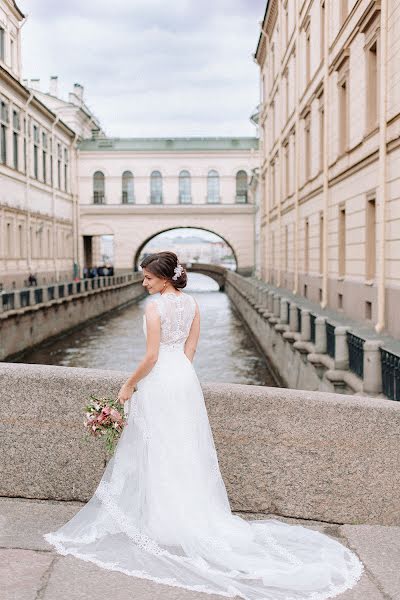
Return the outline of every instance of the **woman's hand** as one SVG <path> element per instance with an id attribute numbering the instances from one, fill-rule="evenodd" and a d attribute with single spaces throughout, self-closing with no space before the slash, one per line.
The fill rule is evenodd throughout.
<path id="1" fill-rule="evenodd" d="M 130 399 L 132 395 L 135 390 L 135 385 L 131 384 L 130 384 L 126 382 L 121 387 L 119 391 L 118 396 L 117 398 L 122 405 L 128 400 Z"/>

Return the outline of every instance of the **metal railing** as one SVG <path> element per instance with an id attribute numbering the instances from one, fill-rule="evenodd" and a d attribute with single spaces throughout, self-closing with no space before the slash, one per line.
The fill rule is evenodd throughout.
<path id="1" fill-rule="evenodd" d="M 364 352 L 363 348 L 365 340 L 348 331 L 347 333 L 346 331 L 348 348 L 349 360 L 349 369 L 362 379 L 363 379 L 364 373 L 363 365 L 364 361 Z"/>
<path id="2" fill-rule="evenodd" d="M 382 348 L 380 349 L 381 355 L 382 390 L 384 395 L 393 400 L 400 401 L 400 357 Z"/>
<path id="3" fill-rule="evenodd" d="M 5 312 L 59 299 L 106 287 L 111 287 L 125 283 L 138 281 L 142 279 L 141 273 L 129 273 L 124 275 L 110 276 L 101 276 L 72 282 L 54 283 L 45 285 L 26 288 L 9 292 L 0 292 L 0 312 Z"/>
<path id="4" fill-rule="evenodd" d="M 335 326 L 327 321 L 326 324 L 326 337 L 327 349 L 327 353 L 331 358 L 335 358 Z"/>

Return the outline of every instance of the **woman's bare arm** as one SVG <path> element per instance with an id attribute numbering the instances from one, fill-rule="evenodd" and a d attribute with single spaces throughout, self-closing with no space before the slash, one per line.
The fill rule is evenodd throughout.
<path id="1" fill-rule="evenodd" d="M 118 397 L 122 403 L 130 398 L 137 383 L 149 373 L 157 362 L 160 343 L 160 318 L 156 304 L 154 301 L 148 303 L 145 310 L 147 338 L 146 345 L 146 352 L 144 357 L 135 370 L 123 385 L 120 390 Z"/>
<path id="2" fill-rule="evenodd" d="M 188 337 L 185 343 L 184 351 L 189 360 L 192 362 L 197 348 L 197 345 L 200 333 L 200 314 L 197 302 L 195 302 L 195 314 Z"/>

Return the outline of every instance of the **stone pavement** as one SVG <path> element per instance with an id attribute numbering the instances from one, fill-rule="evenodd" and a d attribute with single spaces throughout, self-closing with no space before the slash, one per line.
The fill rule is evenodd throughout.
<path id="1" fill-rule="evenodd" d="M 1 497 L 0 502 L 0 599 L 5 600 L 204 600 L 220 600 L 222 596 L 193 592 L 132 577 L 116 572 L 104 570 L 89 562 L 82 561 L 71 556 L 58 555 L 42 537 L 43 533 L 54 530 L 70 519 L 84 503 L 77 502 L 63 502 Z M 359 583 L 352 589 L 339 596 L 339 600 L 400 600 L 400 527 L 371 525 L 337 525 L 317 522 L 282 518 L 285 522 L 302 524 L 337 538 L 356 552 L 365 566 L 365 571 Z M 257 518 L 258 515 L 238 513 L 245 518 Z"/>

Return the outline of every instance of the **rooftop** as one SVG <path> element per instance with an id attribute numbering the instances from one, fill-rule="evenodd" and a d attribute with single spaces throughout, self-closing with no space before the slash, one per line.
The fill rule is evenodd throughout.
<path id="1" fill-rule="evenodd" d="M 82 140 L 79 144 L 80 151 L 103 151 L 107 150 L 120 151 L 209 151 L 231 151 L 258 149 L 258 138 L 254 137 L 187 137 L 159 138 L 147 137 L 125 138 L 99 138 Z"/>

